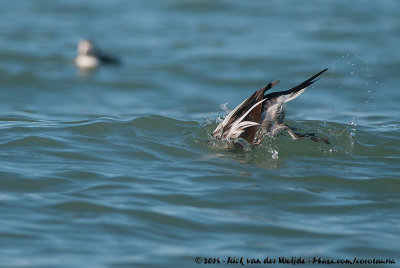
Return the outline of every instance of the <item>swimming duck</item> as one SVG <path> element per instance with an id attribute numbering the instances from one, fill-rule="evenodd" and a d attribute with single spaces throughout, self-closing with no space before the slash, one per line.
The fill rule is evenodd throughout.
<path id="1" fill-rule="evenodd" d="M 84 69 L 92 69 L 96 68 L 101 64 L 107 64 L 120 65 L 120 60 L 112 56 L 107 55 L 103 53 L 98 49 L 95 46 L 93 42 L 87 39 L 84 39 L 79 42 L 77 50 L 77 56 L 75 59 L 75 63 L 79 68 Z"/>
<path id="2" fill-rule="evenodd" d="M 274 86 L 280 82 L 278 81 L 269 83 L 264 87 L 258 90 L 232 110 L 216 128 L 211 135 L 217 139 L 226 140 L 240 138 L 244 138 L 249 144 L 260 145 L 265 135 L 272 136 L 278 135 L 282 130 L 286 130 L 293 139 L 302 139 L 305 137 L 309 137 L 316 142 L 320 141 L 329 144 L 329 139 L 321 138 L 312 133 L 303 134 L 297 133 L 290 127 L 283 123 L 285 116 L 285 103 L 294 99 L 304 92 L 306 88 L 318 80 L 318 77 L 328 69 L 324 69 L 307 80 L 288 90 L 266 94 L 265 93 Z"/>

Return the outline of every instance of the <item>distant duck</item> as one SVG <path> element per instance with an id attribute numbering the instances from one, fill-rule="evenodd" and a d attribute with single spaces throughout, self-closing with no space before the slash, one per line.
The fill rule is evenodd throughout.
<path id="1" fill-rule="evenodd" d="M 218 125 L 212 134 L 213 137 L 222 140 L 228 140 L 238 138 L 242 138 L 251 144 L 257 145 L 261 143 L 265 135 L 274 136 L 278 135 L 282 130 L 286 130 L 293 139 L 302 139 L 309 136 L 315 142 L 321 141 L 328 144 L 330 140 L 321 138 L 312 133 L 303 134 L 297 133 L 290 127 L 283 123 L 286 111 L 285 108 L 285 103 L 298 97 L 309 86 L 317 80 L 316 78 L 328 70 L 325 69 L 296 86 L 288 90 L 266 94 L 265 93 L 280 81 L 272 82 L 254 93 L 240 104 L 226 116 L 224 120 Z"/>
<path id="2" fill-rule="evenodd" d="M 79 42 L 77 50 L 77 56 L 75 59 L 75 63 L 79 68 L 84 69 L 92 69 L 97 68 L 101 64 L 120 65 L 120 60 L 117 58 L 103 53 L 99 49 L 95 47 L 94 43 L 87 39 L 84 39 Z"/>

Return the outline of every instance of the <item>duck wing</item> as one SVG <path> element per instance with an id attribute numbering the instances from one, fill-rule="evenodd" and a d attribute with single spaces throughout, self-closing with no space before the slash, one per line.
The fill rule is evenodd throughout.
<path id="1" fill-rule="evenodd" d="M 227 139 L 240 137 L 246 139 L 250 143 L 252 143 L 259 124 L 261 120 L 262 104 L 264 100 L 265 92 L 271 88 L 279 82 L 279 81 L 273 83 L 271 82 L 267 85 L 259 90 L 256 91 L 249 97 L 241 103 L 227 115 L 223 121 L 217 126 L 212 135 L 218 139 Z M 238 136 L 238 131 L 241 133 Z"/>

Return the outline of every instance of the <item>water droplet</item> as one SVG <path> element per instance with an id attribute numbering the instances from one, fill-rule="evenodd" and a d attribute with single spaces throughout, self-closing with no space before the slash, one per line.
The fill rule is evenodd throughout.
<path id="1" fill-rule="evenodd" d="M 222 110 L 227 111 L 229 110 L 227 107 L 228 102 L 226 102 L 222 104 L 221 103 L 220 107 Z"/>
<path id="2" fill-rule="evenodd" d="M 278 151 L 274 149 L 270 148 L 269 147 L 268 151 L 271 155 L 271 158 L 275 160 L 279 158 L 278 153 Z"/>

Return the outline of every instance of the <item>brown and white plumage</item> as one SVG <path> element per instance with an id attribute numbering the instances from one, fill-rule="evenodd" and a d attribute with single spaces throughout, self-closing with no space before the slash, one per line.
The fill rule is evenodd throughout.
<path id="1" fill-rule="evenodd" d="M 309 135 L 315 141 L 321 141 L 328 143 L 327 139 L 316 139 L 316 136 L 312 134 L 303 135 L 296 133 L 288 126 L 283 123 L 285 115 L 285 103 L 296 98 L 309 86 L 319 79 L 316 78 L 328 69 L 325 69 L 296 86 L 288 90 L 266 94 L 265 93 L 280 81 L 272 82 L 254 93 L 240 104 L 226 116 L 224 120 L 217 126 L 212 135 L 217 139 L 226 140 L 237 138 L 242 138 L 246 140 L 251 144 L 260 144 L 264 135 L 270 135 L 274 136 L 280 133 L 284 128 L 295 139 L 299 139 Z"/>
<path id="2" fill-rule="evenodd" d="M 77 50 L 77 56 L 75 59 L 75 63 L 79 68 L 84 69 L 92 69 L 97 68 L 101 64 L 120 65 L 120 60 L 116 57 L 105 54 L 95 46 L 93 42 L 87 39 L 84 39 L 79 42 Z"/>

